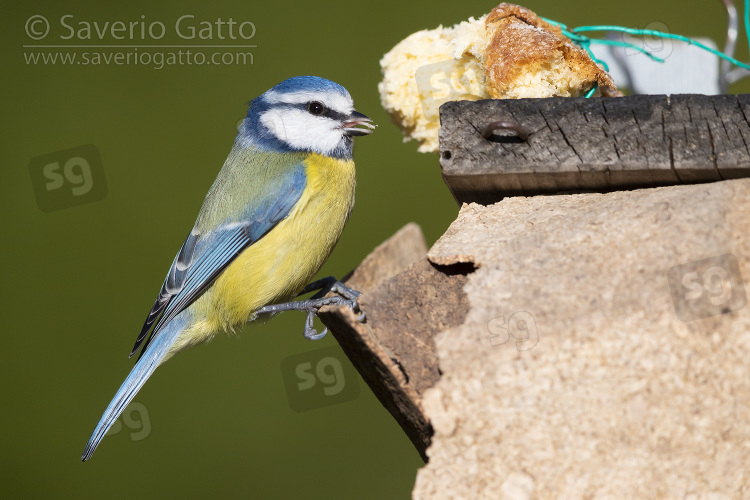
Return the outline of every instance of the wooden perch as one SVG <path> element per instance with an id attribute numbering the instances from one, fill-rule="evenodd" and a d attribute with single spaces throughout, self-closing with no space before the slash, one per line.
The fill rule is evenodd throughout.
<path id="1" fill-rule="evenodd" d="M 588 191 L 602 191 L 705 182 L 750 176 L 750 95 L 644 95 L 615 98 L 591 98 L 514 99 L 447 102 L 440 107 L 440 161 L 445 181 L 458 202 L 494 203 L 506 196 Z"/>
<path id="2" fill-rule="evenodd" d="M 425 449 L 429 446 L 432 430 L 421 405 L 422 394 L 439 379 L 438 365 L 431 336 L 447 328 L 462 324 L 469 307 L 463 288 L 466 281 L 465 270 L 473 270 L 473 266 L 435 266 L 426 260 L 427 251 L 421 231 L 416 224 L 409 224 L 375 249 L 346 280 L 348 285 L 363 292 L 359 302 L 367 317 L 363 323 L 356 322 L 354 314 L 347 308 L 326 308 L 321 311 L 320 318 L 333 334 L 349 358 L 378 398 L 401 426 L 426 461 Z"/>

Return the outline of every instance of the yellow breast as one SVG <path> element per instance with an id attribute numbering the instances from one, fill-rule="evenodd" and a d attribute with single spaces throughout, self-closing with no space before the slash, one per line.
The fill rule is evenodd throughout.
<path id="1" fill-rule="evenodd" d="M 228 266 L 211 287 L 194 305 L 198 318 L 205 318 L 191 330 L 189 343 L 195 343 L 219 330 L 230 330 L 245 323 L 256 310 L 265 305 L 290 300 L 309 283 L 329 256 L 340 236 L 354 203 L 355 173 L 353 161 L 332 159 L 312 153 L 304 162 L 307 181 L 303 194 L 288 216 L 258 241 L 246 249 Z"/>

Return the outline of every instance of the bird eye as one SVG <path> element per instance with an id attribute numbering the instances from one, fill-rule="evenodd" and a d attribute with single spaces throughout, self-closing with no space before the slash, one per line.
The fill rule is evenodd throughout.
<path id="1" fill-rule="evenodd" d="M 307 108 L 308 112 L 313 115 L 318 116 L 323 114 L 325 110 L 325 106 L 321 103 L 316 101 L 311 101 L 313 102 L 308 103 Z"/>

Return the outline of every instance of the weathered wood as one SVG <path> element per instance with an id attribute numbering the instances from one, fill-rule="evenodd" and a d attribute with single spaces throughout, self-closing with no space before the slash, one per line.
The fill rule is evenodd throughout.
<path id="1" fill-rule="evenodd" d="M 436 266 L 426 260 L 427 250 L 419 227 L 411 223 L 373 251 L 357 269 L 346 279 L 347 284 L 363 292 L 359 300 L 360 306 L 367 316 L 364 322 L 358 322 L 351 310 L 345 307 L 328 307 L 321 310 L 320 318 L 331 331 L 348 357 L 379 400 L 401 426 L 424 460 L 432 435 L 432 427 L 424 414 L 422 399 L 424 392 L 437 382 L 440 376 L 433 338 L 439 332 L 463 323 L 469 307 L 463 288 L 466 282 L 465 269 L 473 270 L 472 265 Z"/>
<path id="2" fill-rule="evenodd" d="M 440 107 L 440 161 L 444 179 L 458 202 L 494 203 L 507 196 L 587 191 L 603 191 L 706 182 L 750 176 L 750 94 L 709 96 L 699 95 L 644 95 L 615 98 L 567 98 L 467 101 L 447 102 Z M 521 140 L 516 132 L 499 130 L 486 139 L 481 135 L 487 125 L 497 121 L 516 122 L 529 131 L 528 141 Z"/>

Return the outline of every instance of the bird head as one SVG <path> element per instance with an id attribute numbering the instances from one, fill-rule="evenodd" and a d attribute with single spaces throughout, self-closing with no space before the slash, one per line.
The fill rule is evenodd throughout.
<path id="1" fill-rule="evenodd" d="M 256 147 L 283 152 L 311 152 L 338 158 L 351 158 L 354 136 L 369 135 L 375 127 L 367 116 L 356 111 L 351 97 L 346 89 L 337 83 L 316 76 L 300 76 L 285 80 L 251 101 L 247 116 L 239 130 L 238 139 Z"/>

